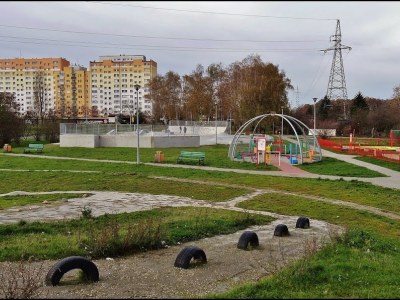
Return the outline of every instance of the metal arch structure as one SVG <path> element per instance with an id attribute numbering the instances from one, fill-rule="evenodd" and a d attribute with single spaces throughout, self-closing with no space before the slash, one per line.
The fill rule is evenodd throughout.
<path id="1" fill-rule="evenodd" d="M 284 114 L 268 113 L 253 118 L 244 123 L 238 130 L 235 134 L 230 145 L 229 149 L 228 156 L 231 160 L 235 160 L 236 146 L 239 140 L 246 128 L 254 122 L 258 121 L 255 127 L 254 126 L 253 135 L 262 120 L 268 117 L 274 117 L 278 116 L 287 122 L 291 128 L 296 138 L 297 144 L 301 150 L 302 148 L 301 140 L 304 140 L 308 142 L 311 140 L 313 145 L 312 147 L 314 151 L 314 160 L 319 161 L 322 159 L 321 149 L 316 136 L 314 132 L 310 130 L 308 126 L 299 120 L 293 117 Z M 303 151 L 300 151 L 300 163 L 303 164 Z M 295 124 L 301 132 L 303 138 L 301 139 L 296 129 Z M 307 134 L 305 130 L 312 133 L 312 138 Z"/>

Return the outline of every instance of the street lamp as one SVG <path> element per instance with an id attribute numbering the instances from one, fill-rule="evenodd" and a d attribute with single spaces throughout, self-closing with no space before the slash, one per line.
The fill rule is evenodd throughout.
<path id="1" fill-rule="evenodd" d="M 118 62 L 119 70 L 118 84 L 119 88 L 119 93 L 120 109 L 120 116 L 119 121 L 121 125 L 122 123 L 122 118 L 123 120 L 122 111 L 122 105 L 121 88 L 121 62 Z"/>
<path id="2" fill-rule="evenodd" d="M 314 149 L 315 147 L 315 143 L 316 127 L 316 109 L 315 105 L 317 100 L 319 99 L 315 97 L 313 98 L 314 104 Z"/>
<path id="3" fill-rule="evenodd" d="M 315 105 L 317 100 L 319 99 L 315 97 L 313 98 L 314 104 L 314 135 L 316 132 L 316 109 Z"/>
<path id="4" fill-rule="evenodd" d="M 136 84 L 134 87 L 136 91 L 136 97 L 137 103 L 136 107 L 137 127 L 137 164 L 141 163 L 140 162 L 139 147 L 139 110 L 138 93 L 139 88 L 140 90 L 140 85 Z"/>
<path id="5" fill-rule="evenodd" d="M 215 117 L 216 115 L 215 120 L 216 137 L 216 146 L 217 144 L 217 107 L 218 103 L 219 102 L 215 101 Z"/>
<path id="6" fill-rule="evenodd" d="M 282 115 L 281 128 L 281 140 L 283 137 L 283 111 L 284 107 L 282 105 L 281 107 L 282 111 Z"/>

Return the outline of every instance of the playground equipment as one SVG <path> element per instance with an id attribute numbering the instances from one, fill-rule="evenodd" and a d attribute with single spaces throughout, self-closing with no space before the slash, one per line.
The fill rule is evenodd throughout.
<path id="1" fill-rule="evenodd" d="M 316 135 L 301 121 L 293 117 L 282 114 L 268 113 L 253 118 L 243 124 L 235 134 L 230 145 L 228 156 L 232 160 L 237 160 L 250 161 L 257 164 L 263 163 L 265 164 L 270 163 L 271 155 L 277 155 L 279 160 L 283 156 L 287 156 L 291 164 L 302 164 L 305 162 L 313 162 L 322 160 L 321 150 Z M 285 137 L 285 141 L 281 133 L 278 139 L 266 134 L 255 134 L 260 124 L 264 119 L 278 117 L 285 121 L 289 126 L 288 133 Z M 247 135 L 245 132 L 250 132 L 248 128 L 254 128 L 252 133 Z"/>

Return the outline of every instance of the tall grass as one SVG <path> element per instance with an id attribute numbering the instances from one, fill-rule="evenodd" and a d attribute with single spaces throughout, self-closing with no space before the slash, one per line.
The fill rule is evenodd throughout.
<path id="1" fill-rule="evenodd" d="M 194 207 L 182 207 L 180 208 L 163 208 L 146 211 L 111 215 L 107 214 L 96 218 L 82 218 L 74 220 L 43 223 L 45 222 L 22 222 L 11 225 L 0 225 L 0 261 L 26 259 L 30 258 L 39 259 L 52 259 L 75 255 L 80 255 L 95 258 L 110 256 L 120 256 L 150 249 L 156 249 L 165 245 L 171 245 L 221 234 L 226 234 L 255 225 L 267 224 L 273 220 L 269 217 L 233 211 Z"/>
<path id="2" fill-rule="evenodd" d="M 248 298 L 257 299 L 270 299 L 274 298 L 293 299 L 305 298 L 310 299 L 336 299 L 345 298 L 349 299 L 386 298 L 398 298 L 399 291 L 397 271 L 400 266 L 399 242 L 394 243 L 365 230 L 356 229 L 351 230 L 335 242 L 313 255 L 297 262 L 287 267 L 275 275 L 261 280 L 257 283 L 244 285 L 225 293 L 207 295 L 207 298 L 230 299 Z"/>

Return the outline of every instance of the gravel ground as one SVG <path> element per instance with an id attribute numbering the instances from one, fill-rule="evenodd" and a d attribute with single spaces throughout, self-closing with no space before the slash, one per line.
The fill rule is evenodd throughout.
<path id="1" fill-rule="evenodd" d="M 251 250 L 237 249 L 237 243 L 243 231 L 228 235 L 217 236 L 159 250 L 147 252 L 121 258 L 110 258 L 93 261 L 99 269 L 100 281 L 93 283 L 77 283 L 78 273 L 77 269 L 70 271 L 63 276 L 59 286 L 41 286 L 35 298 L 71 299 L 90 298 L 187 298 L 205 296 L 211 292 L 224 292 L 240 284 L 256 281 L 275 272 L 288 263 L 306 255 L 314 252 L 324 243 L 328 242 L 333 235 L 340 233 L 341 228 L 316 220 L 310 220 L 310 229 L 295 228 L 297 218 L 289 217 L 275 221 L 269 225 L 253 227 L 246 229 L 256 232 L 261 246 Z M 175 260 L 179 252 L 188 245 L 196 245 L 206 253 L 208 263 L 200 264 L 191 263 L 190 268 L 186 269 L 174 267 Z M 39 276 L 43 282 L 48 270 L 58 261 L 43 261 L 33 263 L 33 267 L 41 270 Z M 273 236 L 275 227 L 279 224 L 286 224 L 291 235 L 287 237 Z"/>

